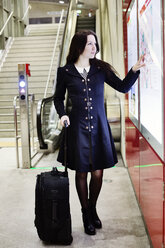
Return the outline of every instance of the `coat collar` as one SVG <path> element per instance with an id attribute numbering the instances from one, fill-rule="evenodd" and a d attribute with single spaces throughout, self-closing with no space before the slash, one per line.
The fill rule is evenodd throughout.
<path id="1" fill-rule="evenodd" d="M 78 71 L 77 70 L 75 66 L 73 65 L 75 64 L 68 64 L 63 67 L 64 69 L 67 73 L 73 75 L 71 76 L 82 77 Z M 91 64 L 90 69 L 88 73 L 88 77 L 89 77 L 94 74 L 100 71 L 100 67 L 93 65 L 92 66 Z"/>

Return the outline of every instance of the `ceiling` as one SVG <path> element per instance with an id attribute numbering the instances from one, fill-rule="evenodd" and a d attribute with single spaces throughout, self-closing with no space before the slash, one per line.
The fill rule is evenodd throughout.
<path id="1" fill-rule="evenodd" d="M 51 3 L 49 2 L 54 3 L 58 3 L 59 5 L 59 0 L 30 0 L 30 2 L 34 2 L 32 1 L 37 2 L 35 1 L 40 2 L 48 2 Z M 63 0 L 65 4 L 69 3 L 69 0 Z"/>
<path id="2" fill-rule="evenodd" d="M 97 9 L 98 7 L 98 0 L 77 0 L 77 7 L 80 7 L 88 9 Z"/>
<path id="3" fill-rule="evenodd" d="M 77 4 L 79 5 L 76 5 L 80 8 L 93 9 L 97 9 L 98 7 L 98 0 L 77 0 Z M 131 0 L 122 0 L 123 2 L 123 11 L 125 12 L 129 5 L 130 1 Z M 46 2 L 58 3 L 59 5 L 59 0 L 29 0 L 31 1 Z M 68 4 L 70 0 L 63 0 L 65 4 Z"/>
<path id="4" fill-rule="evenodd" d="M 90 7 L 96 9 L 98 8 L 98 0 L 77 0 L 77 2 L 81 4 L 82 2 L 82 8 L 86 8 L 89 9 Z M 131 0 L 122 0 L 123 2 L 123 9 L 125 12 L 128 7 Z M 101 0 L 103 1 L 105 0 Z"/>

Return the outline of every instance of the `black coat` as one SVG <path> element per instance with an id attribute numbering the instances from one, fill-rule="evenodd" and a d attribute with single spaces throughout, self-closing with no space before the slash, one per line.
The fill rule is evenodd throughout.
<path id="1" fill-rule="evenodd" d="M 104 106 L 104 82 L 105 82 L 116 90 L 124 93 L 128 92 L 137 79 L 140 72 L 139 71 L 135 73 L 131 69 L 123 80 L 120 80 L 113 72 L 105 73 L 98 67 L 91 65 L 90 70 L 87 77 L 87 81 L 85 82 L 84 78 L 80 75 L 76 68 L 72 63 L 63 67 L 58 68 L 56 89 L 54 99 L 55 108 L 60 117 L 66 114 L 64 107 L 64 101 L 66 89 L 68 90 L 68 95 L 72 103 L 72 109 L 69 115 L 70 121 L 70 125 L 68 128 L 68 136 L 67 143 L 68 149 L 67 162 L 68 168 L 81 172 L 85 172 L 112 167 L 117 163 L 117 158 L 114 143 L 106 116 Z M 62 142 L 57 160 L 63 163 L 64 153 L 64 142 Z"/>

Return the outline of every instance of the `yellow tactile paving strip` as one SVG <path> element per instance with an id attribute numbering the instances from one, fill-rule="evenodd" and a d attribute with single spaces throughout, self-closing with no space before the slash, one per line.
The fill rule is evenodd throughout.
<path id="1" fill-rule="evenodd" d="M 16 146 L 16 142 L 12 141 L 0 141 L 0 147 L 15 147 Z M 18 142 L 18 146 L 20 147 L 21 146 L 21 142 Z"/>

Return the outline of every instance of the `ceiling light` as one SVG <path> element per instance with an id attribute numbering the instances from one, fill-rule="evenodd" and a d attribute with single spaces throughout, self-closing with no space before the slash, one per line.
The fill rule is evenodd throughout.
<path id="1" fill-rule="evenodd" d="M 65 4 L 63 3 L 65 2 L 60 0 L 59 3 L 61 4 Z"/>

